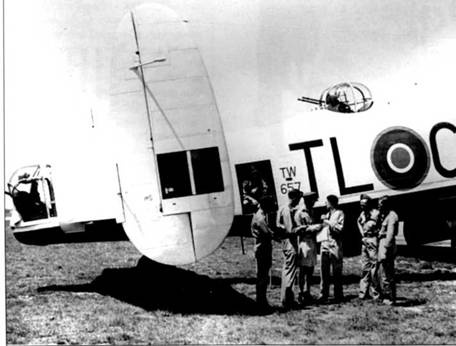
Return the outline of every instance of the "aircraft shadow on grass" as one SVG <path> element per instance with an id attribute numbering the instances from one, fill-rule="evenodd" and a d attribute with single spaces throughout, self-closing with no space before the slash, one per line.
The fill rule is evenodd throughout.
<path id="1" fill-rule="evenodd" d="M 102 274 L 89 283 L 73 285 L 52 285 L 38 288 L 38 292 L 55 291 L 84 292 L 94 292 L 113 297 L 121 301 L 149 310 L 165 310 L 178 313 L 236 314 L 256 315 L 265 313 L 258 310 L 255 301 L 235 290 L 231 285 L 236 284 L 242 284 L 255 285 L 256 277 L 243 277 L 213 278 L 180 268 L 158 263 L 143 257 L 138 262 L 137 266 L 129 268 L 111 268 L 103 270 Z M 445 281 L 456 280 L 456 272 L 435 270 L 428 272 L 397 272 L 396 277 L 397 283 L 408 282 Z M 343 276 L 343 285 L 357 284 L 360 279 L 359 275 L 349 274 Z M 411 306 L 425 304 L 422 300 L 409 300 L 405 298 L 400 298 L 397 305 L 402 306 Z M 280 286 L 281 278 L 273 275 L 271 282 L 273 286 Z M 318 276 L 314 275 L 313 283 L 318 284 L 320 280 Z"/>
<path id="2" fill-rule="evenodd" d="M 74 285 L 55 285 L 37 288 L 39 292 L 54 291 L 83 292 L 94 292 L 113 297 L 119 300 L 142 308 L 146 310 L 165 310 L 177 313 L 237 314 L 255 315 L 259 314 L 255 301 L 240 293 L 231 287 L 229 282 L 198 274 L 191 271 L 172 266 L 161 264 L 142 257 L 138 262 L 137 266 L 129 268 L 115 268 L 103 270 L 102 274 L 96 278 L 91 283 Z"/>

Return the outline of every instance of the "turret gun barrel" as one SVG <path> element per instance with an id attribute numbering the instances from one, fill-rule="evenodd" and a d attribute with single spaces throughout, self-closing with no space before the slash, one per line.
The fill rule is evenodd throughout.
<path id="1" fill-rule="evenodd" d="M 324 102 L 320 100 L 303 96 L 299 98 L 296 100 L 303 102 L 319 105 L 321 105 L 320 106 L 324 104 Z"/>

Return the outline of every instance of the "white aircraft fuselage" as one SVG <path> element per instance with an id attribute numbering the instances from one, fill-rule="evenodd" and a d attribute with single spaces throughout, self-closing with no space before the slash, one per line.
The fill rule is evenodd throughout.
<path id="1" fill-rule="evenodd" d="M 425 10 L 410 0 L 407 16 L 400 15 L 379 1 L 374 12 L 359 7 L 350 14 L 349 8 L 338 4 L 330 16 L 327 6 L 295 2 L 279 6 L 272 2 L 245 5 L 250 14 L 234 12 L 241 4 L 221 8 L 224 14 L 197 12 L 193 6 L 185 7 L 186 21 L 169 31 L 154 32 L 157 18 L 145 25 L 150 14 L 158 11 L 175 21 L 175 15 L 160 6 L 152 9 L 136 8 L 142 64 L 155 60 L 158 66 L 139 71 L 132 33 L 125 34 L 125 41 L 131 39 L 128 47 L 121 44 L 111 51 L 102 50 L 96 60 L 112 64 L 96 75 L 104 86 L 96 90 L 111 90 L 104 97 L 111 105 L 111 109 L 87 126 L 86 147 L 76 146 L 46 163 L 51 164 L 57 214 L 40 220 L 21 221 L 14 227 L 18 240 L 35 244 L 41 243 L 108 239 L 107 233 L 87 232 L 87 225 L 107 220 L 118 225 L 129 221 L 127 199 L 148 201 L 157 218 L 178 215 L 170 227 L 195 227 L 197 210 L 209 210 L 214 220 L 222 217 L 213 211 L 223 209 L 224 217 L 213 224 L 227 225 L 226 219 L 238 218 L 233 227 L 243 227 L 242 234 L 248 233 L 249 218 L 255 209 L 246 196 L 259 197 L 258 189 L 272 196 L 278 205 L 287 204 L 290 189 L 316 192 L 319 198 L 316 207 L 323 207 L 328 194 L 340 196 L 340 204 L 347 214 L 347 232 L 354 240 L 358 236 L 354 221 L 359 211 L 357 203 L 362 192 L 374 198 L 389 194 L 404 224 L 404 232 L 408 243 L 428 241 L 449 236 L 456 217 L 456 115 L 452 106 L 452 86 L 456 76 L 455 59 L 456 25 L 446 14 L 455 8 L 452 2 L 442 1 Z M 341 113 L 297 101 L 300 96 L 318 97 L 324 89 L 341 82 L 360 82 L 372 92 L 373 106 L 364 112 Z M 191 154 L 202 148 L 217 148 L 220 161 L 220 185 L 203 193 L 198 193 L 198 173 Z M 188 185 L 159 176 L 160 164 L 156 157 L 180 151 L 190 174 Z M 115 31 L 111 20 L 107 29 L 112 43 L 129 30 L 131 17 L 127 12 L 122 29 Z M 151 134 L 158 142 L 151 144 L 147 133 L 141 131 L 147 126 L 144 96 L 151 102 Z M 46 241 L 30 234 L 52 228 L 61 230 L 60 235 Z M 183 39 L 165 47 L 169 38 L 181 29 L 193 39 L 191 46 Z M 198 236 L 192 233 L 193 251 L 189 258 L 198 259 L 208 254 L 198 250 Z M 214 104 L 204 111 L 211 115 L 192 118 L 190 109 Z M 425 24 L 413 19 L 427 11 L 434 13 Z M 114 97 L 131 92 L 138 98 L 120 102 Z M 185 90 L 179 90 L 173 77 L 186 79 Z M 201 225 L 201 239 L 210 237 L 209 225 Z M 208 87 L 193 83 L 190 78 L 202 78 L 209 81 Z M 221 237 L 210 241 L 211 252 L 227 233 L 227 228 Z M 166 259 L 166 263 L 187 263 L 188 259 Z M 144 83 L 158 83 L 149 90 L 142 83 L 141 74 L 146 77 Z M 399 17 L 411 19 L 412 26 L 397 21 Z M 119 66 L 124 69 L 118 80 L 113 80 Z M 122 182 L 123 171 L 133 178 L 128 182 Z M 124 134 L 113 137 L 119 123 Z M 212 135 L 201 134 L 201 128 L 207 126 Z M 129 124 L 129 111 L 138 116 Z M 154 34 L 141 37 L 141 30 Z M 123 238 L 120 232 L 109 240 Z M 166 90 L 159 87 L 166 80 Z M 205 172 L 204 180 L 212 174 Z"/>

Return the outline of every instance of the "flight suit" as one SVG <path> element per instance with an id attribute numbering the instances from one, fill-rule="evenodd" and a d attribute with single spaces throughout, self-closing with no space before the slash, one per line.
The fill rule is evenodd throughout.
<path id="1" fill-rule="evenodd" d="M 327 213 L 324 218 L 330 222 L 330 226 L 323 226 L 323 228 L 328 227 L 329 231 L 328 239 L 321 242 L 321 298 L 325 299 L 329 296 L 330 278 L 330 271 L 332 266 L 334 290 L 334 295 L 337 299 L 341 299 L 343 296 L 342 277 L 343 263 L 342 238 L 342 234 L 345 216 L 343 211 L 337 209 Z"/>
<path id="2" fill-rule="evenodd" d="M 269 226 L 269 216 L 260 208 L 253 216 L 251 224 L 251 229 L 252 235 L 255 239 L 254 251 L 257 262 L 257 274 L 256 291 L 257 303 L 261 305 L 268 305 L 267 296 L 267 289 L 269 281 L 269 273 L 272 263 L 272 242 L 273 232 Z"/>
<path id="3" fill-rule="evenodd" d="M 299 272 L 298 281 L 300 289 L 300 298 L 303 299 L 307 298 L 307 299 L 311 298 L 310 290 L 312 277 L 315 266 L 317 262 L 317 253 L 316 232 L 321 229 L 321 225 L 316 223 L 314 218 L 311 216 L 312 212 L 302 207 L 296 214 L 295 221 L 299 230 L 298 233 L 298 260 Z"/>
<path id="4" fill-rule="evenodd" d="M 295 215 L 298 210 L 298 206 L 292 207 L 286 205 L 280 209 L 277 215 L 277 226 L 279 230 L 281 230 L 284 261 L 282 273 L 281 292 L 281 301 L 283 306 L 287 307 L 294 302 L 293 286 L 296 280 L 297 275 L 298 245 L 298 241 L 296 231 L 296 226 Z"/>
<path id="5" fill-rule="evenodd" d="M 379 234 L 379 242 L 378 259 L 380 267 L 380 272 L 382 279 L 383 297 L 394 302 L 396 298 L 396 290 L 394 276 L 394 264 L 396 253 L 396 247 L 395 238 L 398 233 L 398 215 L 393 211 L 389 211 L 389 213 L 382 218 L 381 228 Z"/>
<path id="6" fill-rule="evenodd" d="M 373 209 L 367 212 L 362 211 L 358 219 L 358 226 L 362 235 L 361 263 L 362 265 L 362 276 L 360 282 L 359 293 L 359 297 L 363 299 L 368 297 L 370 288 L 372 285 L 372 297 L 376 299 L 380 298 L 380 286 L 378 278 L 378 243 L 379 221 L 379 212 L 377 209 Z"/>

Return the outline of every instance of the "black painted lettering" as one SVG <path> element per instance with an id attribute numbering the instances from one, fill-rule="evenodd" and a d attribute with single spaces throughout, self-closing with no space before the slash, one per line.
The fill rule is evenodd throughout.
<path id="1" fill-rule="evenodd" d="M 316 178 L 312 158 L 311 152 L 311 148 L 323 146 L 323 141 L 320 139 L 316 140 L 310 141 L 305 142 L 289 144 L 289 148 L 291 151 L 303 149 L 307 167 L 310 187 L 311 191 L 316 193 L 318 198 L 318 190 Z"/>
<path id="2" fill-rule="evenodd" d="M 289 167 L 289 176 L 292 177 L 296 177 L 296 166 L 293 166 Z"/>
<path id="3" fill-rule="evenodd" d="M 456 134 L 456 126 L 450 123 L 446 122 L 442 122 L 433 126 L 430 132 L 430 146 L 433 158 L 435 168 L 439 174 L 446 178 L 451 178 L 456 177 L 456 168 L 452 169 L 448 169 L 443 166 L 440 159 L 440 155 L 438 150 L 436 138 L 438 132 L 442 129 L 447 129 L 451 131 Z"/>
<path id="4" fill-rule="evenodd" d="M 374 188 L 373 184 L 367 184 L 348 187 L 345 185 L 345 181 L 341 161 L 340 154 L 338 149 L 337 140 L 335 137 L 331 137 L 330 140 L 336 171 L 340 194 L 344 195 L 363 192 L 373 190 Z"/>

